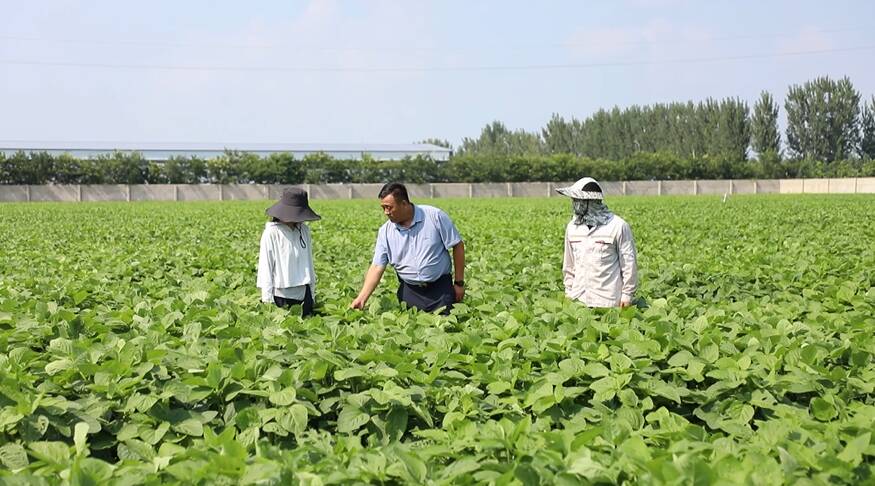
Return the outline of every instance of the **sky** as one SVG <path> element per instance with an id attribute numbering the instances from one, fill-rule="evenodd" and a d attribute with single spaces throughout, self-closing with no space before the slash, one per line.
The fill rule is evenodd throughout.
<path id="1" fill-rule="evenodd" d="M 752 104 L 763 90 L 771 92 L 782 106 L 788 87 L 821 76 L 848 77 L 867 100 L 875 93 L 875 30 L 867 26 L 875 16 L 875 1 L 622 0 L 616 1 L 379 0 L 241 1 L 207 0 L 91 1 L 40 1 L 0 0 L 0 135 L 0 141 L 133 143 L 194 142 L 228 146 L 239 143 L 412 143 L 428 138 L 445 139 L 457 147 L 464 137 L 476 138 L 485 125 L 497 119 L 511 129 L 540 130 L 554 114 L 582 119 L 601 108 L 735 96 Z"/>

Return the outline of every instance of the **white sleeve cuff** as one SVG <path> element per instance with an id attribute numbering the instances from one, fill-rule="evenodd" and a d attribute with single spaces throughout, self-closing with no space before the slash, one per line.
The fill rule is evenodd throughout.
<path id="1" fill-rule="evenodd" d="M 266 289 L 262 289 L 261 301 L 265 303 L 272 303 L 274 302 L 273 293 L 273 289 L 271 288 L 264 288 Z"/>

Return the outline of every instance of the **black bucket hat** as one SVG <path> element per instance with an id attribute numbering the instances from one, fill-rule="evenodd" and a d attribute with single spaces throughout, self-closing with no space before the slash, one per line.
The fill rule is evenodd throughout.
<path id="1" fill-rule="evenodd" d="M 266 210 L 266 214 L 279 220 L 285 223 L 292 222 L 296 223 L 300 222 L 320 220 L 322 218 L 309 207 L 307 193 L 303 190 L 296 188 L 287 188 L 278 202 Z"/>

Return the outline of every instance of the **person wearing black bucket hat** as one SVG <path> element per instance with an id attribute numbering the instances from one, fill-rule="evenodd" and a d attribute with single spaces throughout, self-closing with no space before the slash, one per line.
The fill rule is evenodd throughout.
<path id="1" fill-rule="evenodd" d="M 261 237 L 257 279 L 257 287 L 261 289 L 261 302 L 273 303 L 280 307 L 302 306 L 302 315 L 307 316 L 313 313 L 316 277 L 313 264 L 311 233 L 306 222 L 319 220 L 322 218 L 310 208 L 307 193 L 301 189 L 291 188 L 285 190 L 280 200 L 266 210 L 266 214 L 271 217 L 271 221 L 267 222 Z"/>

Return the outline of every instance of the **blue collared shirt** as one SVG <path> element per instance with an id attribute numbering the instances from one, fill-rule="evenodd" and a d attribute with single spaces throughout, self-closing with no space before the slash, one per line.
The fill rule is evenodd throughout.
<path id="1" fill-rule="evenodd" d="M 391 264 L 400 278 L 408 282 L 433 282 L 443 275 L 451 272 L 451 259 L 447 251 L 462 241 L 460 234 L 447 214 L 440 209 L 424 205 L 414 205 L 413 223 L 407 228 L 387 220 L 379 229 L 372 264 L 385 267 L 387 264 Z"/>

